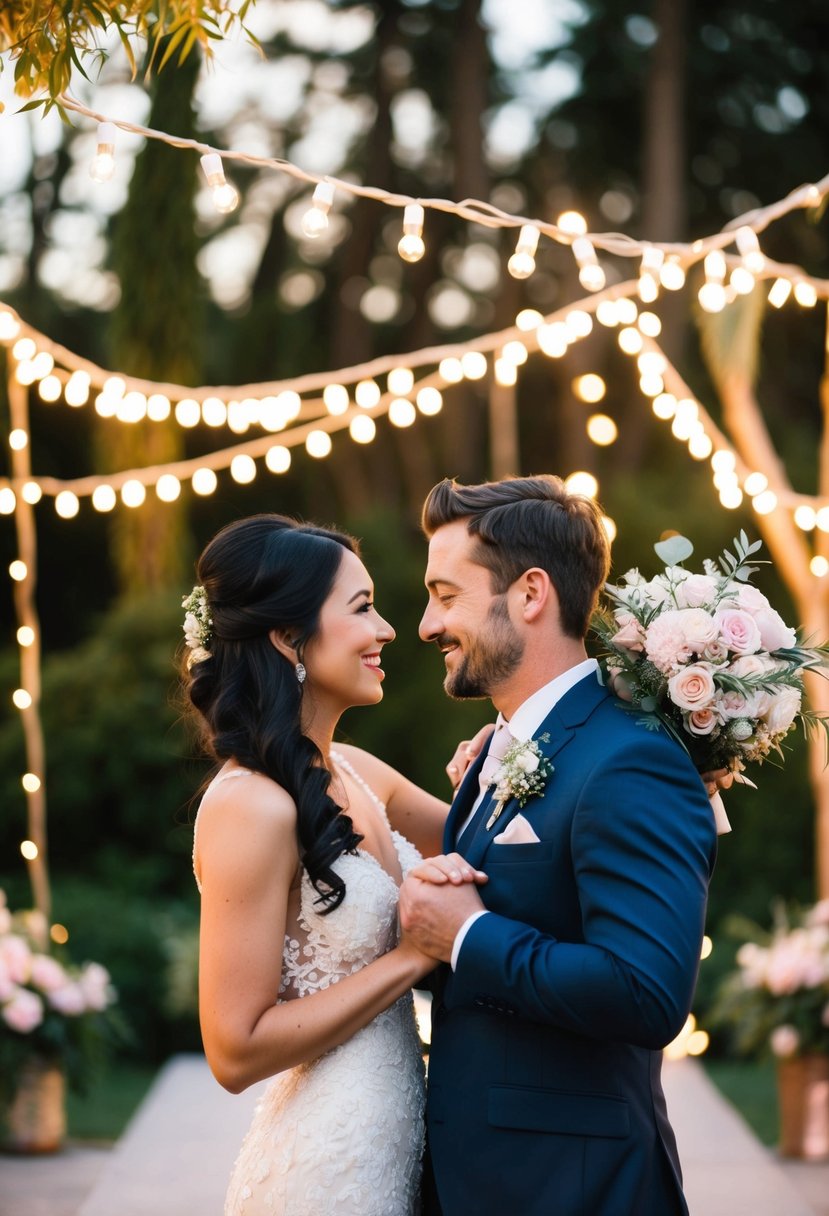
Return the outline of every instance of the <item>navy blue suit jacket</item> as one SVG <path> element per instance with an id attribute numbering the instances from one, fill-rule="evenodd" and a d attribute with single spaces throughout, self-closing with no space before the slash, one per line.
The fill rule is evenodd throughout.
<path id="1" fill-rule="evenodd" d="M 717 846 L 713 815 L 702 783 L 686 753 L 664 731 L 649 732 L 590 674 L 564 695 L 534 736 L 554 767 L 543 791 L 520 810 L 539 838 L 538 843 L 493 844 L 519 807 L 511 800 L 491 830 L 481 823 L 462 851 L 490 880 L 478 890 L 489 913 L 475 921 L 462 944 L 455 973 L 444 966 L 442 994 L 435 1002 L 427 1110 L 430 1153 L 443 1216 L 672 1216 L 687 1213 L 674 1137 L 667 1119 L 660 1078 L 662 1048 L 678 1034 L 689 1012 L 698 970 L 708 885 Z M 444 846 L 448 852 L 477 792 L 481 756 L 468 773 L 449 815 Z"/>

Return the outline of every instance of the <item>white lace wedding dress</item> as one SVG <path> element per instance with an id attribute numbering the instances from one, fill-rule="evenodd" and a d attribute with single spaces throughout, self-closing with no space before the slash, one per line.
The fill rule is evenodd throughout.
<path id="1" fill-rule="evenodd" d="M 413 1216 L 417 1212 L 423 1139 L 424 1074 L 411 994 L 407 994 L 342 1045 L 311 1061 L 274 1077 L 260 1101 L 235 1164 L 225 1204 L 225 1216 Z M 358 971 L 397 944 L 397 883 L 368 851 L 341 855 L 334 866 L 347 885 L 344 902 L 329 915 L 321 915 L 315 903 L 316 892 L 303 872 L 299 916 L 285 936 L 279 1002 L 306 997 Z M 404 837 L 391 831 L 403 875 L 421 860 L 417 850 Z M 385 816 L 384 806 L 341 754 L 332 753 L 336 763 L 363 786 Z M 236 768 L 219 775 L 215 781 L 247 774 Z"/>

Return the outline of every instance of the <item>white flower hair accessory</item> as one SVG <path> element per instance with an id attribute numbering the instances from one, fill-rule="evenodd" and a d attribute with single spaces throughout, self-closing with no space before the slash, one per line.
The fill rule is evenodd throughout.
<path id="1" fill-rule="evenodd" d="M 190 594 L 182 599 L 182 606 L 186 613 L 183 624 L 183 628 L 186 644 L 190 651 L 186 661 L 188 669 L 195 663 L 202 662 L 211 657 L 209 646 L 212 636 L 212 622 L 206 592 L 203 586 L 196 584 Z"/>
<path id="2" fill-rule="evenodd" d="M 541 750 L 537 741 L 531 739 L 526 741 L 517 740 L 506 750 L 500 767 L 495 774 L 495 795 L 497 803 L 485 826 L 490 829 L 495 823 L 509 800 L 516 797 L 519 807 L 523 808 L 529 799 L 543 792 L 548 778 L 555 768 Z M 550 735 L 546 733 L 539 737 L 541 742 L 549 742 Z"/>

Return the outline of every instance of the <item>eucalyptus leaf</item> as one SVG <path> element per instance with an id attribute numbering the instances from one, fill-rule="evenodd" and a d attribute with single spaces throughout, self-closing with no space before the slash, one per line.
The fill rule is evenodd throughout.
<path id="1" fill-rule="evenodd" d="M 660 560 L 667 566 L 677 565 L 691 556 L 694 550 L 693 545 L 688 539 L 680 535 L 675 535 L 655 544 L 654 549 Z"/>

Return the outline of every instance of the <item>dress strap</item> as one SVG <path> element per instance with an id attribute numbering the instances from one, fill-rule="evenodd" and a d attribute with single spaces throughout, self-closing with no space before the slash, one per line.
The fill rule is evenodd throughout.
<path id="1" fill-rule="evenodd" d="M 235 777 L 255 775 L 254 770 L 239 767 L 221 771 L 212 779 L 202 795 L 202 802 L 214 787 L 224 780 Z M 198 890 L 201 894 L 202 887 L 195 870 L 195 858 L 197 837 L 198 811 L 193 826 L 193 839 L 192 860 L 194 876 Z"/>
<path id="2" fill-rule="evenodd" d="M 379 797 L 365 779 L 358 773 L 350 762 L 338 751 L 331 749 L 330 753 L 331 759 L 359 785 L 363 788 L 380 811 L 385 823 L 389 824 L 385 804 Z"/>

